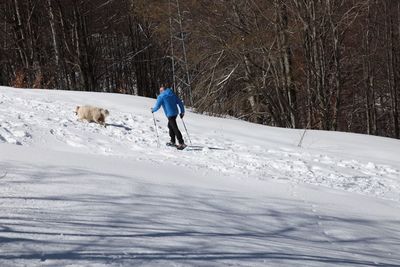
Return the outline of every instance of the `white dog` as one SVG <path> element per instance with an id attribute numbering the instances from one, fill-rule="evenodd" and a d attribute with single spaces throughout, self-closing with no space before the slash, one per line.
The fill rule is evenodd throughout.
<path id="1" fill-rule="evenodd" d="M 86 120 L 89 122 L 93 122 L 97 123 L 106 127 L 105 120 L 108 115 L 109 115 L 109 110 L 91 106 L 77 106 L 75 112 L 75 113 L 78 117 L 78 121 Z"/>

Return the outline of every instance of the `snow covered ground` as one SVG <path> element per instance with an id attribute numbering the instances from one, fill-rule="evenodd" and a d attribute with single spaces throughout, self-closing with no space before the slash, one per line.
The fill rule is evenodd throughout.
<path id="1" fill-rule="evenodd" d="M 7 171 L 6 177 L 0 179 L 0 266 L 400 266 L 400 140 L 345 133 L 314 131 L 307 132 L 301 149 L 297 146 L 303 131 L 266 127 L 237 120 L 208 117 L 188 112 L 185 119 L 193 144 L 199 149 L 181 151 L 166 147 L 157 148 L 157 140 L 150 108 L 154 103 L 153 99 L 122 95 L 78 92 L 14 89 L 0 86 L 0 171 Z M 73 112 L 76 105 L 90 104 L 108 108 L 111 113 L 107 128 L 91 123 L 78 122 Z M 162 144 L 168 141 L 166 122 L 161 110 L 156 116 Z"/>

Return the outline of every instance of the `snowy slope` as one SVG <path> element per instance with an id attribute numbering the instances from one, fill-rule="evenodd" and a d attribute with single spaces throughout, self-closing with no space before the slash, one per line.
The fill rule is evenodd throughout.
<path id="1" fill-rule="evenodd" d="M 131 96 L 95 93 L 16 89 L 0 87 L 0 169 L 8 172 L 0 181 L 0 266 L 252 266 L 400 266 L 400 140 L 353 134 L 316 131 L 308 131 L 301 148 L 296 147 L 303 131 L 267 127 L 230 119 L 215 118 L 189 113 L 185 118 L 193 144 L 221 149 L 204 148 L 194 151 L 178 151 L 168 147 L 157 148 L 156 135 L 150 109 L 155 100 Z M 111 112 L 106 129 L 94 124 L 78 122 L 73 112 L 76 105 L 91 104 L 107 108 Z M 160 111 L 156 116 L 162 144 L 168 140 L 166 120 Z"/>

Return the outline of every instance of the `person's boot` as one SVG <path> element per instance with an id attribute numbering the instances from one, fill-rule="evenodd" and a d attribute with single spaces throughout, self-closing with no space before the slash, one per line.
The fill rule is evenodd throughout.
<path id="1" fill-rule="evenodd" d="M 176 146 L 178 150 L 182 150 L 186 148 L 188 146 L 186 144 L 182 143 Z"/>
<path id="2" fill-rule="evenodd" d="M 169 141 L 171 142 L 166 143 L 167 146 L 176 147 L 176 146 L 175 142 Z"/>

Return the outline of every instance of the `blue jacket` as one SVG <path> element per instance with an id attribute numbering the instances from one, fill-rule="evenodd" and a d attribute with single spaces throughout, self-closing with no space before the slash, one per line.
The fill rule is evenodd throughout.
<path id="1" fill-rule="evenodd" d="M 183 103 L 174 93 L 170 88 L 166 88 L 158 97 L 155 105 L 152 110 L 154 112 L 158 111 L 160 108 L 162 106 L 166 116 L 169 117 L 177 116 L 179 113 L 177 105 L 178 106 L 179 104 L 180 113 L 184 113 L 185 111 Z"/>

